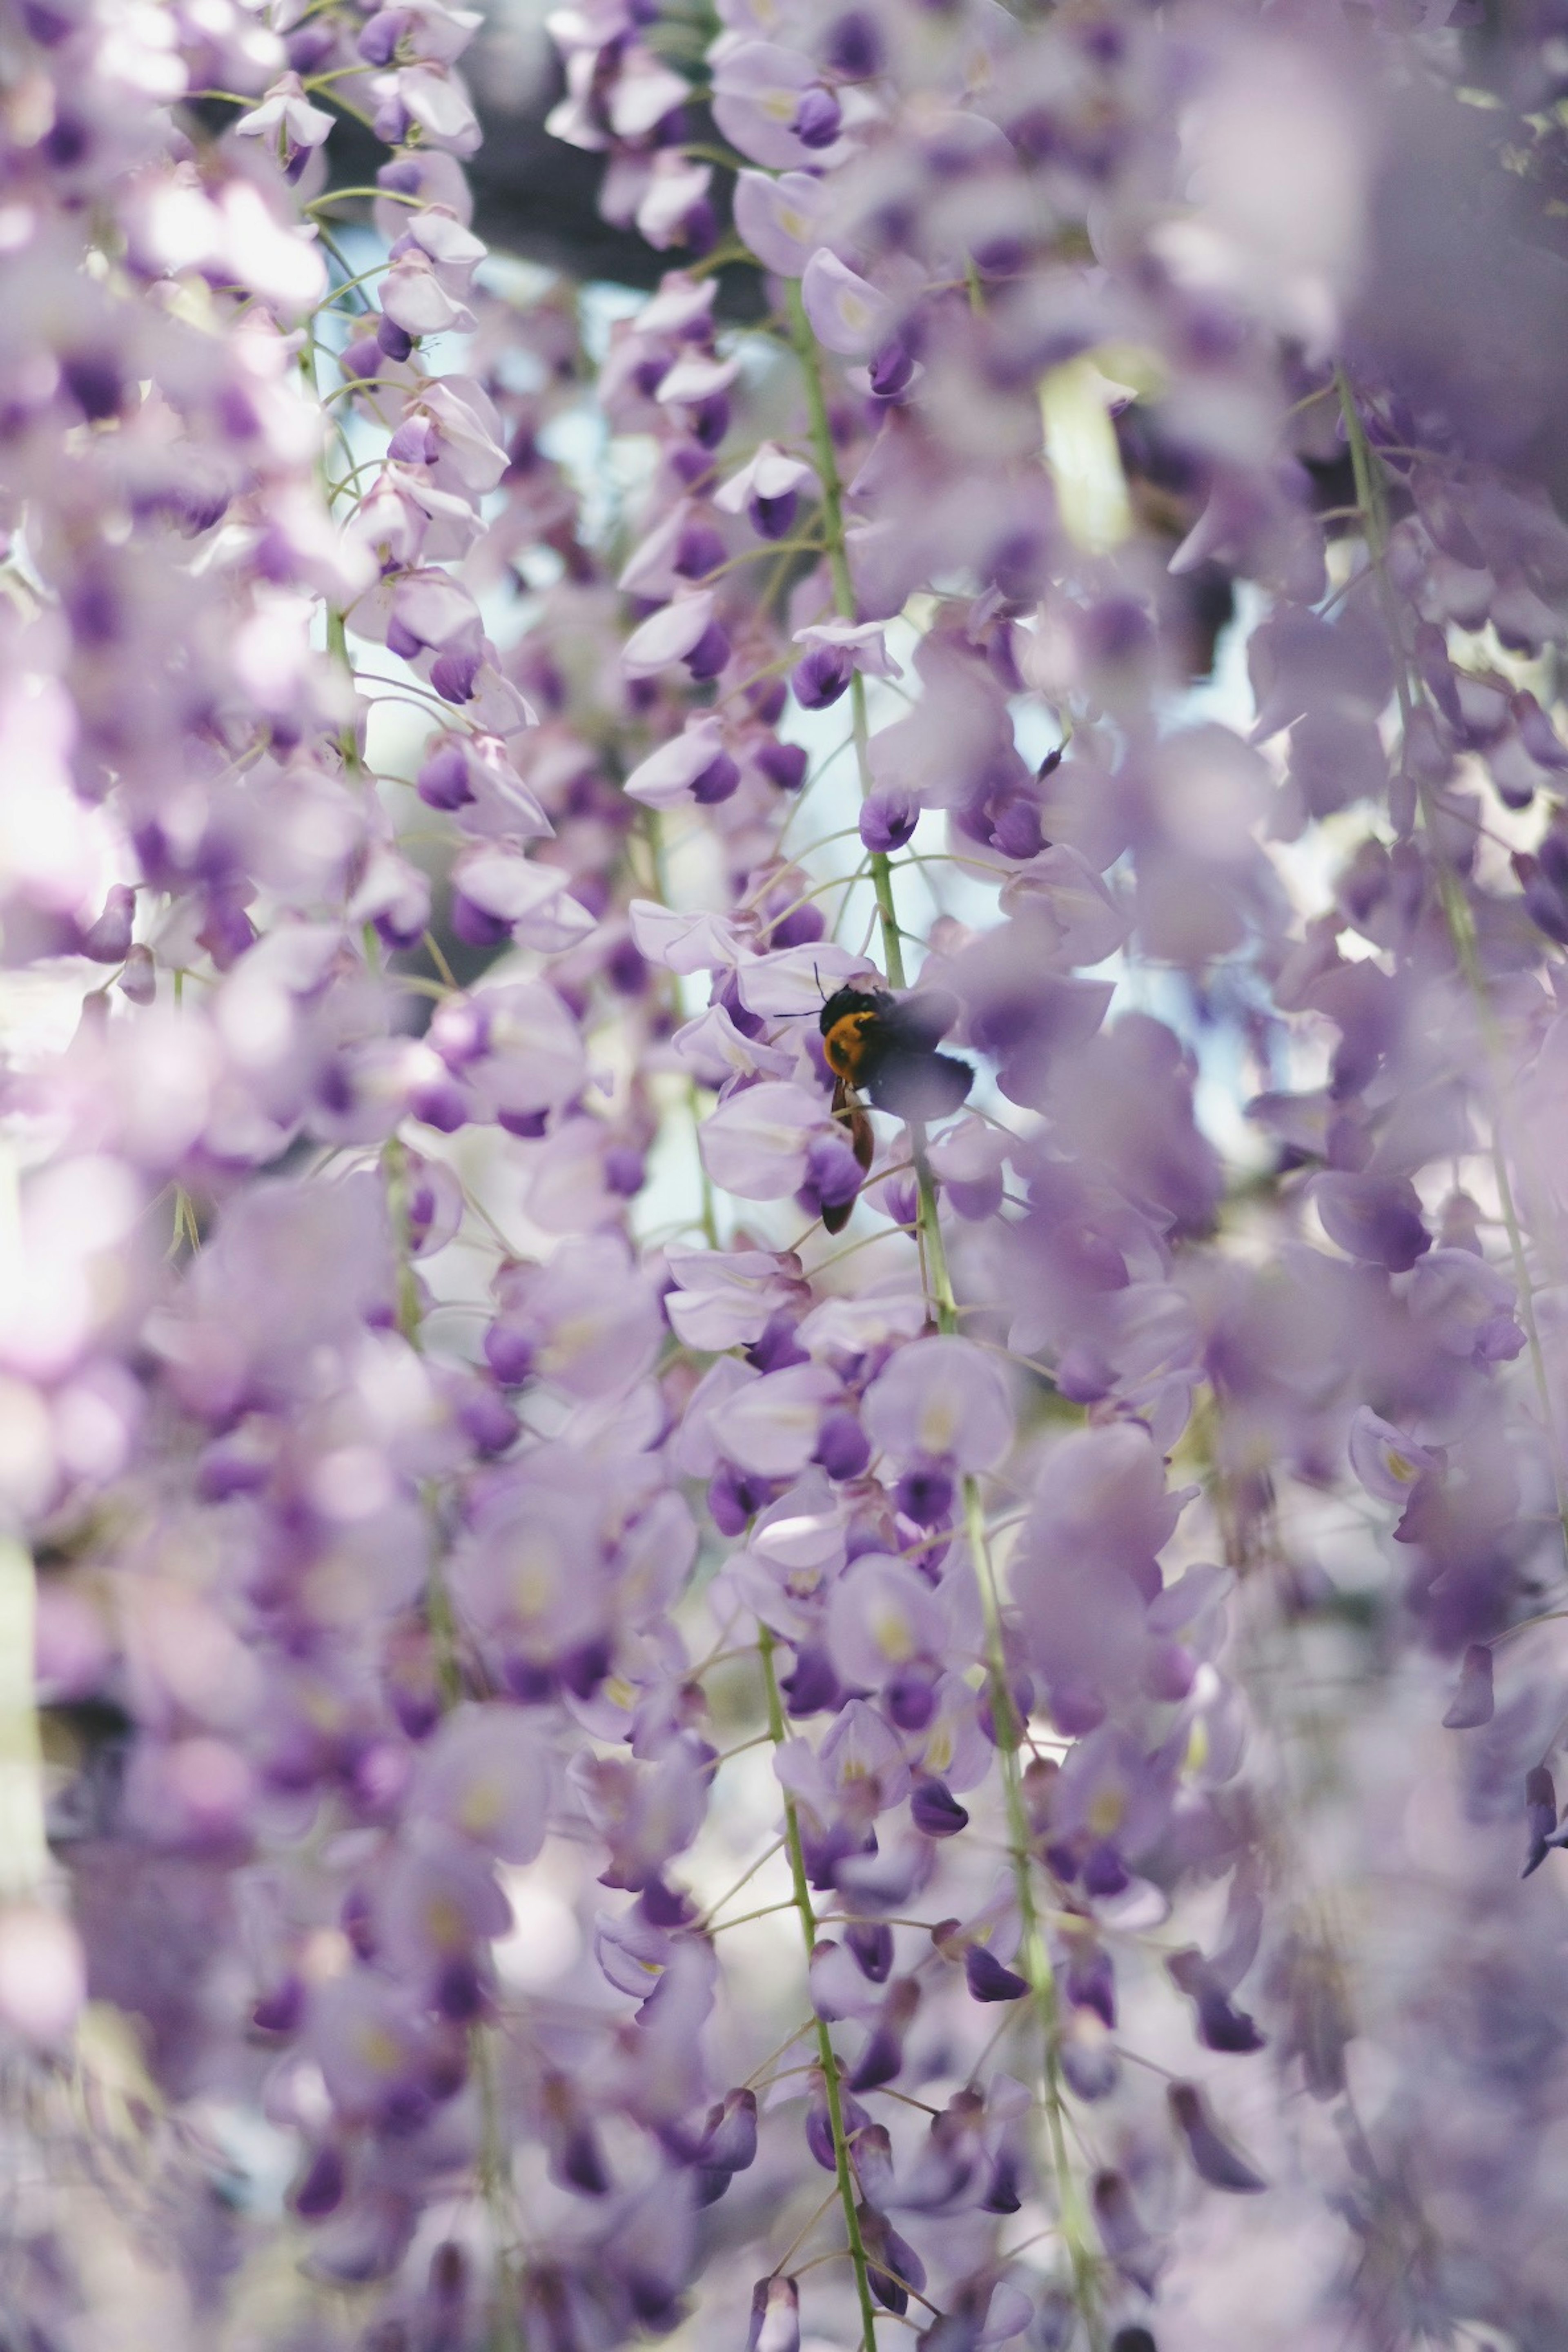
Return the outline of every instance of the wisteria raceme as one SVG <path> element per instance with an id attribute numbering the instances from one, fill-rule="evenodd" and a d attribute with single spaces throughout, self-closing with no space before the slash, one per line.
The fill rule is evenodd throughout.
<path id="1" fill-rule="evenodd" d="M 463 173 L 480 132 L 460 60 L 482 18 L 453 6 L 2 0 L 5 572 L 0 740 L 5 1283 L 0 1284 L 0 2010 L 12 2205 L 0 2334 L 35 2348 L 608 2352 L 629 2342 L 1022 2352 L 1556 2352 L 1566 2329 L 1563 1592 L 1568 1590 L 1568 755 L 1563 700 L 1563 29 L 1553 10 L 1071 6 L 1048 16 L 967 0 L 564 8 L 555 137 L 604 157 L 601 206 L 670 264 L 646 299 L 488 257 Z"/>

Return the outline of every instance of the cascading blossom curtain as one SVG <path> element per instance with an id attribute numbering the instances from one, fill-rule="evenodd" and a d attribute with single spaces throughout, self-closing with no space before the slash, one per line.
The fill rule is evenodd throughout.
<path id="1" fill-rule="evenodd" d="M 670 262 L 646 300 L 488 259 L 462 171 L 480 135 L 459 59 L 481 20 L 440 0 L 4 0 L 0 11 L 0 2049 L 6 2207 L 0 2341 L 43 2352 L 607 2352 L 658 2337 L 703 2352 L 1558 2352 L 1568 2336 L 1568 1922 L 1555 1779 L 1568 1736 L 1568 1081 L 1564 186 L 1568 24 L 1557 9 L 837 0 L 595 1 L 558 12 L 558 139 L 605 156 L 602 207 Z"/>

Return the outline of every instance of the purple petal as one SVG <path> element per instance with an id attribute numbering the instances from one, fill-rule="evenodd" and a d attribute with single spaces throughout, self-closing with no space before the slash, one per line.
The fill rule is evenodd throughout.
<path id="1" fill-rule="evenodd" d="M 964 1969 L 969 1990 L 975 2000 L 984 2002 L 1011 2001 L 1025 1997 L 1029 1990 L 1027 1980 L 1005 1966 L 984 1945 L 971 1945 L 965 1952 Z"/>
<path id="2" fill-rule="evenodd" d="M 911 1798 L 911 1818 L 923 1834 L 939 1839 L 952 1836 L 967 1826 L 969 1816 L 942 1781 L 933 1777 L 918 1783 Z"/>
<path id="3" fill-rule="evenodd" d="M 1491 1722 L 1494 1714 L 1493 1653 L 1488 1644 L 1472 1644 L 1465 1651 L 1457 1688 L 1442 1720 L 1446 1728 L 1472 1729 Z"/>
<path id="4" fill-rule="evenodd" d="M 1169 2085 L 1167 2097 L 1173 2120 L 1182 2134 L 1195 2169 L 1212 2187 L 1234 2194 L 1257 2194 L 1267 2189 L 1268 2182 L 1233 2148 L 1214 2126 L 1198 2089 L 1191 2084 L 1179 2083 Z"/>

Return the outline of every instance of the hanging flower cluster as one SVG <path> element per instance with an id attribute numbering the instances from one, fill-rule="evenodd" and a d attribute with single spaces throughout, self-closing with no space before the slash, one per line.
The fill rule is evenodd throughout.
<path id="1" fill-rule="evenodd" d="M 927 2352 L 1327 2352 L 1467 2343 L 1550 2352 L 1567 2314 L 1561 1769 L 1568 1359 L 1568 747 L 1558 731 L 1568 531 L 1556 509 L 1563 40 L 1546 9 L 1498 34 L 1385 12 L 1073 5 L 1036 22 L 973 0 L 562 10 L 558 137 L 606 156 L 603 205 L 678 264 L 639 305 L 487 265 L 461 169 L 479 136 L 458 61 L 479 17 L 450 6 L 26 0 L 4 15 L 1 837 L 0 2007 L 20 2190 L 5 2316 L 19 2343 L 115 2347 L 133 2335 L 104 2242 L 161 2297 L 167 2342 L 310 2352 L 603 2352 L 647 2336 L 774 2352 L 917 2332 Z M 329 176 L 340 118 L 383 143 L 372 185 Z"/>

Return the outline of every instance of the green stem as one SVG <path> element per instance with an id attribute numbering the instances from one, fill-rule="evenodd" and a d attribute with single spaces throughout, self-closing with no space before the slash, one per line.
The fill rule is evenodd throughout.
<path id="1" fill-rule="evenodd" d="M 837 609 L 842 616 L 853 621 L 857 611 L 846 550 L 843 523 L 843 488 L 833 439 L 818 351 L 807 320 L 798 286 L 791 282 L 790 296 L 792 324 L 805 387 L 812 446 L 821 483 L 824 532 Z M 940 1226 L 935 1183 L 929 1164 L 922 1125 L 911 1121 L 910 1132 L 919 1194 L 918 1229 L 921 1249 L 936 1297 L 939 1328 L 949 1332 L 956 1327 L 956 1311 Z M 907 986 L 900 927 L 897 916 L 891 864 L 887 854 L 872 852 L 868 861 L 877 903 L 888 981 L 897 990 Z M 850 681 L 852 734 L 862 799 L 872 791 L 864 677 L 857 671 Z"/>
<path id="2" fill-rule="evenodd" d="M 1068 2155 L 1057 2046 L 1056 1982 L 1034 1897 L 1027 1818 L 1017 1759 L 1018 1738 L 1005 1667 L 999 1605 L 977 1481 L 968 1476 L 963 1488 L 967 1529 L 984 1609 L 994 1717 L 997 1729 L 1026 1973 L 1044 2043 L 1042 2068 L 1049 2169 L 1056 2177 L 1062 2232 L 1069 2252 L 1075 2295 L 1093 2352 L 1103 2345 L 1087 2218 Z M 846 620 L 857 617 L 843 529 L 843 492 L 819 358 L 797 284 L 789 289 L 792 331 L 805 382 L 813 450 L 822 487 L 824 535 L 837 610 Z M 952 1335 L 959 1318 L 922 1125 L 910 1122 L 911 1155 L 918 1180 L 918 1235 L 939 1331 Z M 898 990 L 908 985 L 889 858 L 875 852 L 869 859 L 889 981 Z M 837 2154 L 842 2150 L 840 2177 L 870 2352 L 868 2289 L 839 2119 L 837 2082 L 826 2025 L 819 2025 Z M 858 672 L 850 685 L 853 737 L 862 798 L 871 791 L 865 687 Z M 807 1950 L 816 1936 L 792 1801 L 785 1800 L 786 1832 Z M 763 1658 L 774 1740 L 784 1737 L 769 1636 L 763 1630 Z"/>
<path id="3" fill-rule="evenodd" d="M 746 564 L 796 554 L 821 554 L 826 551 L 824 543 L 812 540 L 798 539 L 765 542 L 760 546 L 745 549 L 703 574 L 704 583 L 723 577 Z"/>
<path id="4" fill-rule="evenodd" d="M 843 486 L 831 429 L 819 353 L 805 314 L 798 285 L 792 281 L 789 291 L 792 335 L 803 373 L 813 450 L 822 489 L 822 512 L 826 547 L 838 616 L 853 622 L 857 609 L 847 560 L 843 524 Z M 907 984 L 888 856 L 872 852 L 869 862 L 889 983 L 900 990 Z M 871 792 L 865 686 L 858 670 L 850 681 L 852 727 L 862 799 Z"/>
<path id="5" fill-rule="evenodd" d="M 480 2105 L 480 2141 L 478 2161 L 479 2188 L 495 2232 L 498 2285 L 490 2336 L 491 2352 L 518 2352 L 523 2341 L 518 2305 L 521 2285 L 515 2243 L 515 2206 L 510 2147 L 504 2135 L 495 2067 L 495 2028 L 478 2021 L 468 2031 L 468 2050 Z M 395 1262 L 398 1329 L 412 1347 L 420 1346 L 422 1312 L 409 1247 L 407 1155 L 402 1139 L 393 1135 L 383 1146 L 381 1160 Z M 442 1712 L 448 1713 L 463 1700 L 463 1680 L 456 1615 L 437 1555 L 432 1559 L 425 1593 L 425 1618 L 432 1643 Z M 421 1497 L 437 1533 L 434 1487 L 426 1487 Z"/>
<path id="6" fill-rule="evenodd" d="M 524 2342 L 519 2307 L 521 2286 L 515 2244 L 515 2206 L 510 2150 L 504 2136 L 495 2069 L 494 2028 L 477 2022 L 468 2034 L 469 2055 L 480 2104 L 479 2188 L 496 2235 L 498 2287 L 490 2335 L 491 2352 L 518 2352 Z M 381 1163 L 395 1261 L 397 1328 L 415 1349 L 420 1345 L 421 1308 L 410 1247 L 408 1157 L 401 1139 L 394 1134 L 382 1147 Z M 426 1585 L 424 1613 L 435 1653 L 443 1712 L 448 1712 L 462 1701 L 463 1686 L 456 1618 L 438 1559 L 433 1559 Z M 326 640 L 329 655 L 356 687 L 358 682 L 348 648 L 345 615 L 341 607 L 327 606 Z M 346 772 L 365 775 L 352 721 L 339 736 Z M 313 332 L 300 355 L 301 371 L 312 393 L 318 390 Z M 374 925 L 365 925 L 363 938 L 367 968 L 379 972 L 380 960 Z M 329 509 L 331 500 L 324 460 L 318 471 Z M 433 1496 L 426 1497 L 434 1522 Z"/>
<path id="7" fill-rule="evenodd" d="M 401 204 L 410 208 L 417 208 L 426 200 L 419 196 L 367 185 L 333 187 L 322 195 L 306 202 L 301 208 L 306 214 L 311 214 L 331 205 L 359 199 Z"/>
<path id="8" fill-rule="evenodd" d="M 795 1907 L 794 1895 L 719 1922 L 708 1931 L 713 1935 L 767 1917 Z"/>
<path id="9" fill-rule="evenodd" d="M 490 2352 L 518 2352 L 523 2341 L 520 2310 L 521 2282 L 514 2242 L 509 2241 L 510 2217 L 516 2210 L 510 2150 L 503 2135 L 490 2029 L 478 2023 L 469 2030 L 470 2060 L 478 2082 L 481 2116 L 479 2174 L 481 2190 L 495 2226 L 498 2286 L 489 2336 Z"/>
<path id="10" fill-rule="evenodd" d="M 317 238 L 342 271 L 343 284 L 337 291 L 346 290 L 351 286 L 361 285 L 363 311 L 367 314 L 374 312 L 374 306 L 363 293 L 362 282 L 354 277 L 351 264 L 323 222 L 317 222 L 316 226 Z"/>
<path id="11" fill-rule="evenodd" d="M 708 1246 L 715 1251 L 721 1246 L 714 1189 L 701 1153 L 700 1130 L 703 1117 L 699 1087 L 694 1079 L 686 1087 L 686 1104 L 691 1126 L 700 1181 L 701 1230 Z M 659 811 L 648 808 L 644 818 L 657 897 L 665 907 L 672 906 L 666 842 Z M 684 1018 L 679 980 L 674 974 L 669 975 L 669 1008 L 677 1025 Z"/>
<path id="12" fill-rule="evenodd" d="M 335 309 L 341 297 L 345 294 L 361 289 L 376 276 L 384 274 L 393 266 L 389 263 L 384 262 L 376 264 L 363 271 L 346 277 L 344 280 L 330 288 L 328 294 L 319 305 L 313 316 Z"/>
<path id="13" fill-rule="evenodd" d="M 815 2021 L 819 2063 L 828 2113 L 837 2188 L 860 2308 L 864 2352 L 877 2352 L 875 2315 L 866 2252 L 858 2215 L 855 2178 L 844 2118 L 838 2064 L 826 2023 L 818 2017 Z M 794 1906 L 799 1919 L 808 1968 L 817 1939 L 817 1924 L 806 1874 L 796 1806 L 792 1795 L 784 1793 L 785 1843 L 794 1889 Z M 786 1735 L 781 1697 L 774 1666 L 773 1636 L 765 1626 L 761 1629 L 759 1646 L 766 1698 L 769 1732 L 776 1747 L 782 1746 Z"/>
<path id="14" fill-rule="evenodd" d="M 348 650 L 345 618 L 342 609 L 328 604 L 325 622 L 327 651 L 354 688 L 358 683 Z M 313 326 L 309 329 L 300 358 L 300 371 L 311 394 L 319 397 L 319 379 L 316 362 L 316 345 Z M 352 720 L 340 731 L 339 743 L 346 772 L 353 774 L 362 771 L 356 735 Z M 331 512 L 331 489 L 324 457 L 318 461 L 317 476 L 326 510 Z"/>
<path id="15" fill-rule="evenodd" d="M 1067 2144 L 1063 2093 L 1058 2052 L 1058 2002 L 1054 1970 L 1037 1906 L 1031 1868 L 1031 1837 L 1017 1756 L 1026 1727 L 1016 1718 L 1006 1666 L 999 1592 L 987 1535 L 979 1480 L 971 1474 L 962 1483 L 966 1534 L 983 1607 L 993 1719 L 996 1730 L 1015 1890 L 1022 1930 L 1020 1957 L 1042 2042 L 1041 2067 L 1047 2147 L 1039 2152 L 1041 2174 L 1055 2175 L 1061 2234 L 1068 2254 L 1075 2296 L 1093 2352 L 1100 2352 L 1102 2337 L 1089 2221 Z M 921 1131 L 910 1127 L 919 1192 L 919 1232 L 938 1328 L 945 1336 L 956 1332 L 960 1319 L 938 1213 L 936 1189 Z"/>
<path id="16" fill-rule="evenodd" d="M 999 1594 L 987 1538 L 978 1480 L 972 1475 L 963 1480 L 965 1528 L 983 1606 L 993 1718 L 997 1738 L 1014 1885 L 1022 1931 L 1019 1954 L 1042 2043 L 1041 2069 L 1046 2145 L 1036 2157 L 1042 2176 L 1055 2175 L 1058 2221 L 1071 2271 L 1074 2296 L 1093 2352 L 1101 2352 L 1103 2334 L 1099 2307 L 1095 2256 L 1089 2238 L 1089 2219 L 1067 2144 L 1065 2108 L 1058 2045 L 1058 2002 L 1055 1975 L 1036 1899 L 1031 1869 L 1031 1835 L 1017 1756 L 1024 1730 L 1014 1705 L 1006 1668 Z"/>
<path id="17" fill-rule="evenodd" d="M 1353 476 L 1369 557 L 1373 568 L 1379 599 L 1389 635 L 1402 725 L 1407 730 L 1414 713 L 1408 677 L 1403 656 L 1403 635 L 1398 604 L 1386 570 L 1387 515 L 1381 474 L 1377 470 L 1348 378 L 1342 367 L 1336 368 L 1335 380 L 1347 433 Z"/>
<path id="18" fill-rule="evenodd" d="M 401 1139 L 394 1135 L 383 1146 L 382 1165 L 390 1220 L 392 1224 L 397 1284 L 397 1324 L 402 1336 L 413 1346 L 417 1346 L 421 1316 L 417 1286 L 413 1269 L 409 1246 L 407 1156 Z"/>
<path id="19" fill-rule="evenodd" d="M 698 1148 L 698 1161 L 700 1194 L 700 1227 L 709 1249 L 717 1250 L 721 1247 L 714 1188 L 701 1154 L 700 1138 L 699 1132 Z M 697 1085 L 694 1080 L 688 1087 L 688 1106 L 694 1130 L 700 1130 L 701 1110 Z"/>

